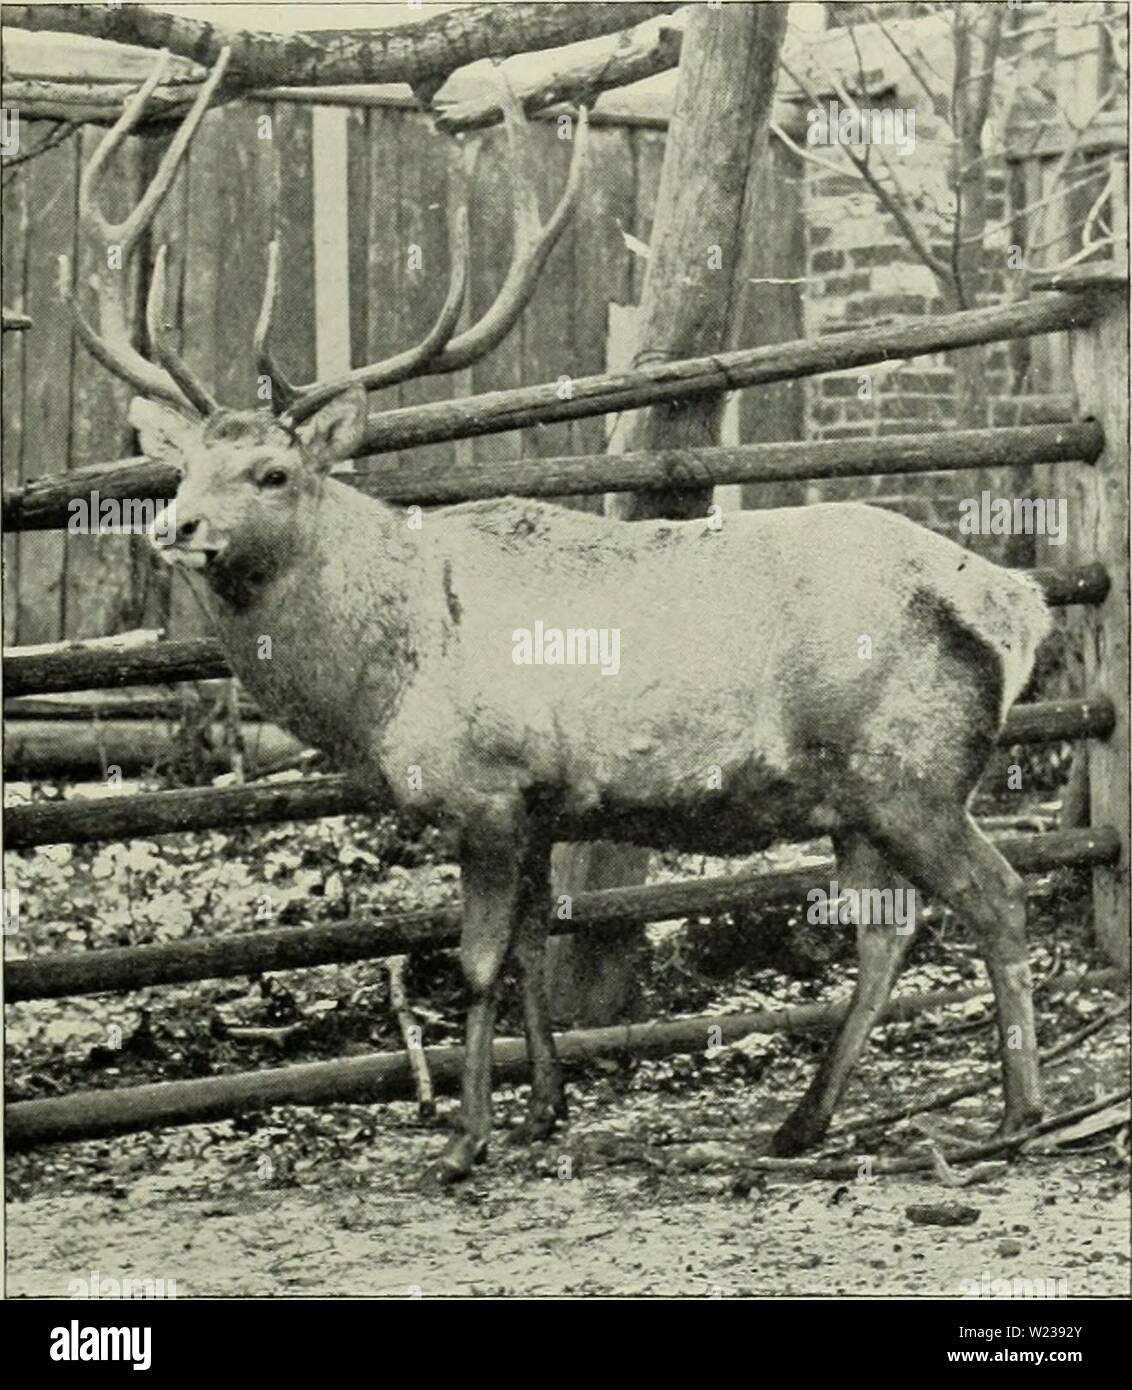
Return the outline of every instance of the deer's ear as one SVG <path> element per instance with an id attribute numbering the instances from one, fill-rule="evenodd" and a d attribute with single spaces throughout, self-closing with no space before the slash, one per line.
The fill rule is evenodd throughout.
<path id="1" fill-rule="evenodd" d="M 151 459 L 172 464 L 183 469 L 191 452 L 201 442 L 202 422 L 192 420 L 170 406 L 136 396 L 130 403 L 128 420 L 138 433 L 143 452 Z"/>
<path id="2" fill-rule="evenodd" d="M 323 467 L 352 456 L 360 446 L 364 437 L 367 415 L 367 394 L 363 386 L 356 384 L 349 387 L 331 400 L 298 429 L 299 438 L 316 464 Z"/>

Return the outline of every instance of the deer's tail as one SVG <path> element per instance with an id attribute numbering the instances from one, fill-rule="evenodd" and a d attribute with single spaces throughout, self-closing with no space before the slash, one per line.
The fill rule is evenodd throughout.
<path id="1" fill-rule="evenodd" d="M 958 619 L 977 637 L 997 654 L 1002 676 L 1002 703 L 1000 718 L 1004 716 L 1029 680 L 1038 648 L 1052 628 L 1052 620 L 1040 587 L 1032 578 L 1018 571 L 1006 570 L 971 553 L 954 573 L 942 594 Z"/>

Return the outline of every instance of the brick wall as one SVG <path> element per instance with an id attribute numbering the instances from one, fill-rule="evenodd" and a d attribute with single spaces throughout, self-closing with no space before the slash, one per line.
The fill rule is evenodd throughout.
<path id="1" fill-rule="evenodd" d="M 943 313 L 958 307 L 948 302 L 934 273 L 920 260 L 894 218 L 878 206 L 877 197 L 854 177 L 833 175 L 809 165 L 806 180 L 806 333 L 814 336 Z M 955 372 L 944 354 L 814 380 L 808 384 L 806 423 L 809 438 L 842 438 L 956 427 Z M 991 345 L 984 354 L 987 423 L 996 413 L 995 400 L 1013 398 L 1009 345 Z M 1001 248 L 991 247 L 984 261 L 972 307 L 1002 302 L 1006 289 L 1004 238 Z M 999 222 L 1004 216 L 1003 174 L 989 180 L 988 219 Z M 899 169 L 905 187 L 915 198 L 914 169 Z M 940 259 L 950 256 L 950 246 L 937 239 L 930 248 Z"/>
<path id="2" fill-rule="evenodd" d="M 950 312 L 959 306 L 945 297 L 946 288 L 914 250 L 902 229 L 853 170 L 841 175 L 829 166 L 849 165 L 843 150 L 833 147 L 814 146 L 823 163 L 804 163 L 805 286 L 804 309 L 806 336 L 816 336 Z M 810 379 L 805 385 L 805 430 L 810 439 L 862 438 L 955 430 L 958 416 L 954 354 L 937 354 Z M 919 521 L 958 538 L 958 500 L 986 489 L 1018 491 L 1020 478 L 976 473 L 963 475 L 899 476 L 824 482 L 811 488 L 811 500 L 859 497 L 894 506 Z M 902 200 L 929 235 L 932 255 L 949 260 L 950 195 L 946 187 L 947 134 L 916 108 L 916 149 L 904 158 L 887 149 L 883 152 L 899 177 Z M 983 347 L 978 375 L 987 393 L 977 423 L 1017 423 L 1018 351 L 1009 343 Z M 1007 290 L 1006 256 L 1010 238 L 1003 231 L 991 237 L 978 274 L 973 307 L 1002 302 Z M 1005 170 L 1000 167 L 988 175 L 987 220 L 999 224 L 1007 215 Z M 978 549 L 1002 555 L 1000 538 L 977 538 Z"/>
<path id="3" fill-rule="evenodd" d="M 803 241 L 803 321 L 805 336 L 812 337 L 1002 303 L 1033 269 L 1058 262 L 1078 250 L 1085 221 L 1122 222 L 1126 164 L 1117 144 L 1101 130 L 1091 149 L 1078 148 L 1071 165 L 1058 167 L 1061 145 L 1049 139 L 1039 151 L 1035 142 L 1054 115 L 1047 86 L 1060 93 L 1059 110 L 1079 98 L 1092 108 L 1106 78 L 1104 37 L 1095 54 L 1084 41 L 1093 30 L 1072 22 L 1072 10 L 1033 4 L 1006 15 L 1003 79 L 996 87 L 987 124 L 986 232 L 979 265 L 965 273 L 969 305 L 956 303 L 951 276 L 935 273 L 835 138 L 806 144 L 800 170 Z M 855 25 L 853 44 L 815 57 L 796 85 L 801 129 L 812 135 L 812 107 L 849 104 L 843 82 L 854 88 L 860 107 L 915 117 L 915 148 L 901 155 L 896 144 L 854 148 L 922 234 L 929 256 L 950 266 L 956 200 L 951 186 L 954 136 L 924 89 L 926 72 L 946 103 L 955 55 L 954 35 L 920 4 L 884 7 L 892 32 L 876 32 L 870 8 L 846 2 L 829 7 L 832 26 Z M 912 359 L 812 379 L 803 384 L 804 437 L 831 440 L 948 431 L 964 426 L 1030 424 L 1064 416 L 1070 391 L 1067 335 L 1052 336 Z M 809 500 L 860 497 L 896 506 L 919 520 L 1011 563 L 1051 563 L 1057 556 L 1033 538 L 961 537 L 958 500 L 988 490 L 995 496 L 1052 496 L 1059 490 L 1059 470 L 1039 468 L 826 482 L 808 487 Z M 917 55 L 918 76 L 903 58 L 908 52 Z M 1067 188 L 1067 199 L 1050 200 L 1054 187 Z M 966 376 L 968 400 L 958 400 Z"/>

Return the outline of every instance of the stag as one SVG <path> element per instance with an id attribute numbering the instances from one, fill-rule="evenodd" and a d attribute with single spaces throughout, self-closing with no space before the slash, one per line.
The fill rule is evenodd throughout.
<path id="1" fill-rule="evenodd" d="M 489 353 L 514 326 L 575 203 L 585 143 L 583 116 L 564 197 L 543 228 L 533 191 L 523 183 L 525 120 L 509 96 L 503 106 L 515 180 L 514 259 L 496 301 L 476 324 L 455 333 L 466 286 L 467 226 L 463 212 L 453 219 L 451 287 L 436 325 L 415 349 L 298 388 L 281 375 L 269 343 L 280 266 L 272 245 L 255 347 L 257 369 L 271 384 L 272 410 L 223 410 L 170 345 L 164 319 L 165 252 L 157 254 L 146 314 L 152 362 L 82 325 L 83 340 L 139 393 L 129 411 L 146 453 L 181 470 L 167 559 L 188 571 L 205 596 L 232 667 L 265 713 L 322 749 L 381 802 L 452 827 L 458 839 L 463 902 L 460 955 L 470 997 L 460 1126 L 434 1170 L 444 1180 L 462 1177 L 485 1155 L 491 1128 L 491 1044 L 500 974 L 509 956 L 517 966 L 532 1079 L 525 1135 L 546 1136 L 566 1110 L 543 979 L 554 840 L 604 838 L 703 853 L 742 855 L 789 837 L 832 836 L 840 884 L 865 892 L 906 878 L 953 909 L 977 934 L 995 994 L 1008 1130 L 1027 1125 L 1041 1110 L 1022 882 L 971 819 L 969 802 L 1007 711 L 1025 684 L 1050 619 L 1037 586 L 890 512 L 851 503 L 736 513 L 719 528 L 704 521 L 625 523 L 513 497 L 432 510 L 415 529 L 401 512 L 342 483 L 331 470 L 364 449 L 371 391 L 414 376 L 454 371 Z M 821 1138 L 871 1029 L 884 1010 L 911 934 L 865 919 L 858 923 L 859 970 L 850 1007 L 811 1084 L 774 1139 L 778 1153 L 794 1153 Z M 539 631 L 618 632 L 618 668 L 517 660 L 517 641 L 539 624 Z M 129 224 L 135 232 L 159 203 L 224 66 L 221 61 Z M 91 201 L 94 176 L 145 105 L 144 87 L 100 150 L 83 182 L 83 216 L 105 235 Z M 125 328 L 112 302 L 103 329 Z"/>

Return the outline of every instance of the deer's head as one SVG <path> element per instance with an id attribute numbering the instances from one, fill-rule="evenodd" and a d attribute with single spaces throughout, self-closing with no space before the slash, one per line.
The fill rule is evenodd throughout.
<path id="1" fill-rule="evenodd" d="M 580 111 L 567 187 L 547 224 L 541 224 L 525 118 L 518 100 L 504 80 L 499 94 L 514 178 L 512 262 L 496 298 L 480 319 L 456 335 L 467 284 L 468 243 L 466 206 L 450 220 L 450 284 L 439 317 L 424 339 L 412 348 L 330 380 L 297 387 L 286 380 L 273 359 L 269 343 L 278 283 L 278 244 L 270 243 L 266 284 L 255 336 L 257 387 L 269 382 L 271 410 L 243 411 L 223 409 L 172 346 L 165 317 L 165 247 L 156 256 L 144 318 L 153 361 L 134 347 L 123 269 L 98 271 L 99 331 L 90 326 L 72 297 L 72 313 L 79 338 L 96 359 L 139 392 L 129 414 L 147 456 L 175 466 L 182 476 L 173 515 L 163 511 L 154 528 L 155 539 L 172 534 L 172 542 L 158 546 L 165 557 L 202 571 L 215 587 L 266 578 L 282 570 L 310 532 L 324 473 L 332 463 L 357 454 L 365 443 L 366 393 L 418 376 L 463 370 L 493 350 L 513 328 L 576 204 L 588 133 L 585 110 Z M 104 167 L 143 115 L 148 100 L 163 78 L 169 55 L 161 54 L 152 74 L 129 101 L 82 174 L 79 202 L 80 223 L 95 243 L 119 246 L 123 262 L 131 256 L 171 187 L 177 171 L 228 65 L 229 49 L 224 49 L 167 149 L 149 186 L 124 221 L 111 224 L 99 208 L 95 189 Z M 468 147 L 469 171 L 476 151 Z"/>
<path id="2" fill-rule="evenodd" d="M 155 519 L 150 535 L 153 543 L 165 560 L 202 572 L 218 589 L 267 581 L 287 568 L 296 554 L 309 549 L 309 532 L 317 522 L 317 498 L 325 475 L 332 465 L 352 455 L 363 441 L 366 416 L 366 392 L 354 384 L 326 403 L 302 424 L 266 411 L 215 410 L 202 419 L 191 418 L 170 405 L 138 397 L 131 404 L 130 421 L 137 429 L 143 450 L 152 459 L 177 469 L 182 476 L 175 500 Z"/>

